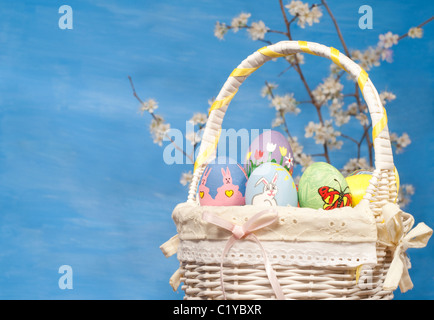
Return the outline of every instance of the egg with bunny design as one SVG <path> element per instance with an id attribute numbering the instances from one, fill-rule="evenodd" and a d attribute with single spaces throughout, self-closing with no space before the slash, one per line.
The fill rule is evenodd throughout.
<path id="1" fill-rule="evenodd" d="M 246 191 L 246 205 L 271 206 L 293 206 L 297 208 L 298 200 L 296 187 L 292 177 L 284 167 L 275 163 L 268 162 L 262 164 L 252 172 L 247 182 Z"/>
<path id="2" fill-rule="evenodd" d="M 224 157 L 219 157 L 206 166 L 199 183 L 197 195 L 201 206 L 237 206 L 245 204 L 245 191 L 247 180 L 247 176 L 241 166 L 237 162 L 230 158 Z"/>

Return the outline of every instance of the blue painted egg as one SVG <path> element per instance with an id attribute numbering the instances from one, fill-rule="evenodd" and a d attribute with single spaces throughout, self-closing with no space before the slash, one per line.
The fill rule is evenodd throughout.
<path id="1" fill-rule="evenodd" d="M 252 205 L 287 206 L 292 206 L 297 207 L 298 201 L 296 186 L 291 175 L 289 173 L 284 167 L 276 163 L 266 162 L 257 167 L 251 174 L 248 180 L 246 188 L 246 204 Z"/>
<path id="2" fill-rule="evenodd" d="M 247 180 L 247 177 L 241 165 L 232 159 L 225 157 L 219 157 L 205 167 L 205 169 L 199 182 L 198 191 L 198 197 L 200 205 L 205 206 L 237 206 L 245 204 L 245 192 Z"/>

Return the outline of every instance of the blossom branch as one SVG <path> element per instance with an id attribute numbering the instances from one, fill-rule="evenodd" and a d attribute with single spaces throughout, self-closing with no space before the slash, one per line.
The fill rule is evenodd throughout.
<path id="1" fill-rule="evenodd" d="M 433 20 L 434 20 L 434 16 L 431 17 L 417 26 L 415 27 L 417 28 L 421 28 Z M 409 36 L 409 32 L 406 33 L 402 35 L 398 38 L 398 41 L 403 39 L 404 38 Z"/>
<path id="2" fill-rule="evenodd" d="M 187 153 L 175 143 L 175 141 L 166 133 L 164 133 L 164 136 L 170 140 L 170 141 L 178 151 L 182 152 L 184 156 L 188 157 L 190 161 L 194 162 L 193 161 L 193 157 L 191 155 L 187 155 Z M 145 103 L 138 95 L 135 89 L 134 83 L 133 82 L 131 76 L 128 76 L 129 81 L 133 92 L 133 96 L 138 100 L 141 105 L 144 105 Z M 161 121 L 154 113 L 148 110 L 148 113 L 153 117 L 154 121 L 158 122 Z"/>

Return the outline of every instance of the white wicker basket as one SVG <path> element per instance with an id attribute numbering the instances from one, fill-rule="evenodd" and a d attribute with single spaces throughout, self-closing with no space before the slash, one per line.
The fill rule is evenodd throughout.
<path id="1" fill-rule="evenodd" d="M 412 229 L 414 222 L 412 215 L 403 212 L 395 202 L 397 197 L 393 158 L 387 123 L 387 117 L 378 94 L 367 73 L 357 64 L 337 50 L 320 44 L 302 41 L 283 41 L 260 49 L 245 59 L 231 74 L 223 86 L 211 108 L 196 162 L 187 202 L 177 206 L 173 212 L 178 234 L 160 247 L 167 257 L 177 253 L 181 265 L 169 281 L 175 290 L 182 281 L 186 299 L 391 299 L 394 291 L 399 285 L 403 293 L 413 287 L 408 273 L 409 262 L 405 252 L 408 247 L 424 248 L 433 231 L 422 222 Z M 228 207 L 199 206 L 197 199 L 198 182 L 207 163 L 214 158 L 224 115 L 231 100 L 248 76 L 269 60 L 294 54 L 302 52 L 330 59 L 356 79 L 366 102 L 372 119 L 375 160 L 375 170 L 364 198 L 356 208 L 344 208 L 332 210 L 326 214 L 322 211 L 305 208 L 279 207 L 267 212 L 262 208 L 252 206 Z M 268 222 L 259 226 L 261 218 L 268 218 Z"/>

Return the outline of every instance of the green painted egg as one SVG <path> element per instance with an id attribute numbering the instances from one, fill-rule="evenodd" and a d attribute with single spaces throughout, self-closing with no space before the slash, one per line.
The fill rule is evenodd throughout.
<path id="1" fill-rule="evenodd" d="M 316 162 L 309 166 L 305 171 L 300 179 L 298 189 L 298 198 L 300 207 L 306 207 L 316 209 L 321 209 L 329 210 L 346 206 L 351 206 L 352 202 L 352 197 L 347 183 L 344 177 L 336 168 L 329 164 L 324 162 Z"/>

